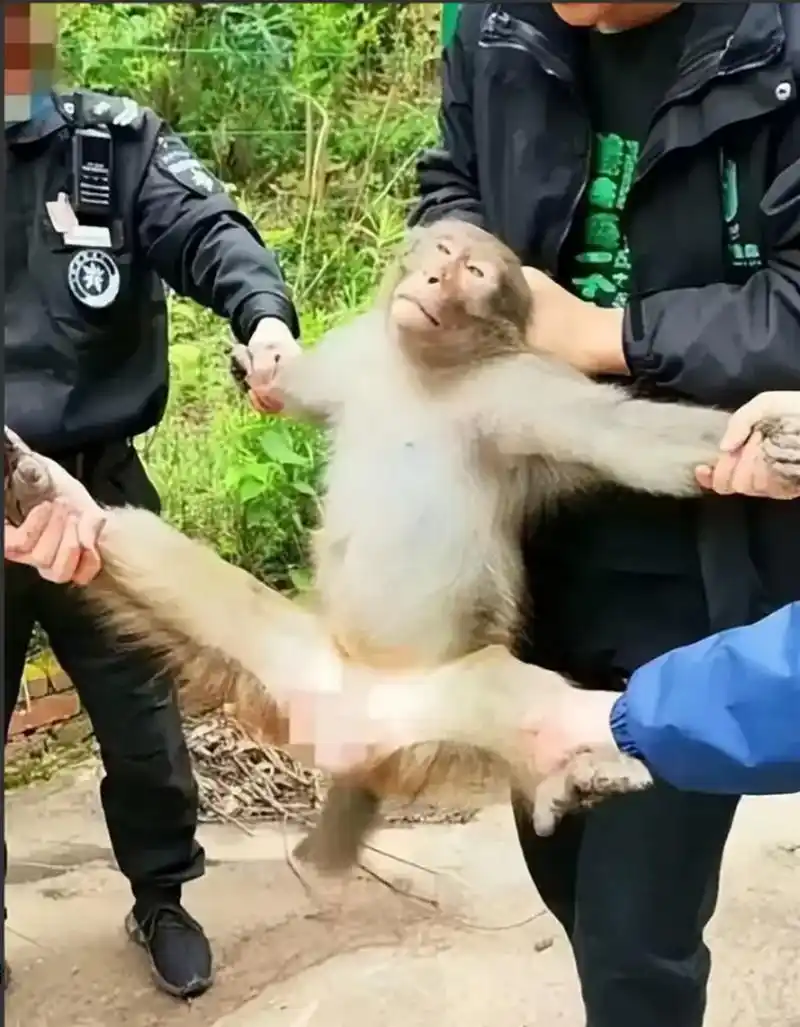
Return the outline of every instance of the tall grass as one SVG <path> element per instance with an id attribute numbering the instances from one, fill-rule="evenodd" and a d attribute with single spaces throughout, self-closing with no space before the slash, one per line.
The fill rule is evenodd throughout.
<path id="1" fill-rule="evenodd" d="M 402 3 L 116 4 L 61 4 L 63 81 L 132 96 L 165 116 L 217 173 L 276 250 L 300 312 L 304 341 L 310 345 L 326 327 L 364 307 L 394 245 L 401 238 L 407 207 L 414 191 L 414 162 L 420 148 L 435 139 L 439 5 Z M 212 544 L 218 551 L 277 587 L 300 588 L 306 580 L 308 530 L 316 518 L 319 472 L 325 451 L 314 430 L 260 418 L 245 407 L 228 380 L 226 325 L 193 304 L 173 296 L 171 305 L 171 396 L 165 421 L 141 443 L 143 455 L 164 499 L 165 516 L 183 530 Z"/>

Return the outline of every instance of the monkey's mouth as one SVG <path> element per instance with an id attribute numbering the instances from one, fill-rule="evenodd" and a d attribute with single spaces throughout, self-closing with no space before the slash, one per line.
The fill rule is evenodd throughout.
<path id="1" fill-rule="evenodd" d="M 416 306 L 430 323 L 435 327 L 440 327 L 440 323 L 425 307 L 417 298 L 403 293 L 396 294 L 396 299 L 402 299 Z"/>

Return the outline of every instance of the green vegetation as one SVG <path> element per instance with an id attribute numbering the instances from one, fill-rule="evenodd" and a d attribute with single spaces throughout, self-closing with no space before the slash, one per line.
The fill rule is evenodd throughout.
<path id="1" fill-rule="evenodd" d="M 327 326 L 363 307 L 371 295 L 391 247 L 400 239 L 408 203 L 414 192 L 414 162 L 419 149 L 435 139 L 439 18 L 439 5 L 393 3 L 127 4 L 61 4 L 63 76 L 65 83 L 130 95 L 160 112 L 213 167 L 277 252 L 301 314 L 304 341 L 310 345 Z M 172 297 L 171 398 L 165 422 L 141 443 L 146 462 L 164 498 L 165 516 L 188 534 L 205 539 L 221 554 L 280 588 L 302 588 L 306 580 L 307 534 L 315 519 L 319 468 L 325 452 L 316 431 L 258 417 L 244 405 L 228 380 L 226 325 L 186 300 Z"/>

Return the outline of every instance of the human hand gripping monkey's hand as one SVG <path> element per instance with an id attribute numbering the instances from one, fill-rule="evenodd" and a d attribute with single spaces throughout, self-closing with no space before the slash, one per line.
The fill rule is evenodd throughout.
<path id="1" fill-rule="evenodd" d="M 33 567 L 46 580 L 60 584 L 87 585 L 99 572 L 102 566 L 97 543 L 106 516 L 81 483 L 51 459 L 37 455 L 29 470 L 38 479 L 30 483 L 36 491 L 42 471 L 48 475 L 52 499 L 36 505 L 29 512 L 9 501 L 9 486 L 12 473 L 16 471 L 29 451 L 16 434 L 6 428 L 4 471 L 5 492 L 4 517 L 4 560 Z M 23 482 L 26 469 L 23 465 L 21 469 Z"/>
<path id="2" fill-rule="evenodd" d="M 285 323 L 276 318 L 263 318 L 257 325 L 247 345 L 233 344 L 231 355 L 231 372 L 236 382 L 246 393 L 254 410 L 264 414 L 277 414 L 282 411 L 284 403 L 276 382 L 279 369 L 300 353 L 302 348 Z"/>
<path id="3" fill-rule="evenodd" d="M 782 500 L 800 499 L 800 392 L 785 392 L 775 391 L 762 393 L 733 414 L 720 445 L 721 455 L 714 467 L 703 466 L 697 469 L 697 480 L 702 487 L 723 495 L 737 494 Z"/>
<path id="4" fill-rule="evenodd" d="M 561 359 L 588 375 L 628 375 L 629 371 L 625 359 L 623 347 L 623 310 L 615 308 L 602 308 L 574 296 L 543 272 L 531 267 L 523 267 L 523 273 L 534 296 L 532 320 L 528 330 L 528 339 L 532 349 Z"/>

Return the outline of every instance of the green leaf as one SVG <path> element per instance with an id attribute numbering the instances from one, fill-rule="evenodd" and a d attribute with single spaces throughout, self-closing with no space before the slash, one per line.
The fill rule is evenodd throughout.
<path id="1" fill-rule="evenodd" d="M 202 351 L 198 346 L 188 343 L 183 343 L 175 342 L 170 345 L 169 350 L 169 358 L 174 365 L 183 369 L 187 369 L 198 364 L 202 356 Z"/>
<path id="2" fill-rule="evenodd" d="M 311 485 L 306 482 L 297 480 L 293 484 L 294 491 L 298 492 L 316 499 L 316 491 Z"/>
<path id="3" fill-rule="evenodd" d="M 270 470 L 268 465 L 255 461 L 249 461 L 239 469 L 240 479 L 245 478 L 252 478 L 266 485 L 270 478 Z"/>
<path id="4" fill-rule="evenodd" d="M 253 478 L 245 478 L 240 484 L 238 490 L 239 497 L 242 502 L 246 503 L 264 494 L 266 490 L 264 483 Z"/>
<path id="5" fill-rule="evenodd" d="M 302 568 L 294 568 L 289 571 L 289 576 L 293 586 L 298 592 L 309 591 L 313 585 L 313 579 L 309 570 Z"/>
<path id="6" fill-rule="evenodd" d="M 261 437 L 261 446 L 266 456 L 271 460 L 282 465 L 304 466 L 305 460 L 292 449 L 283 435 L 278 432 L 266 432 Z"/>

